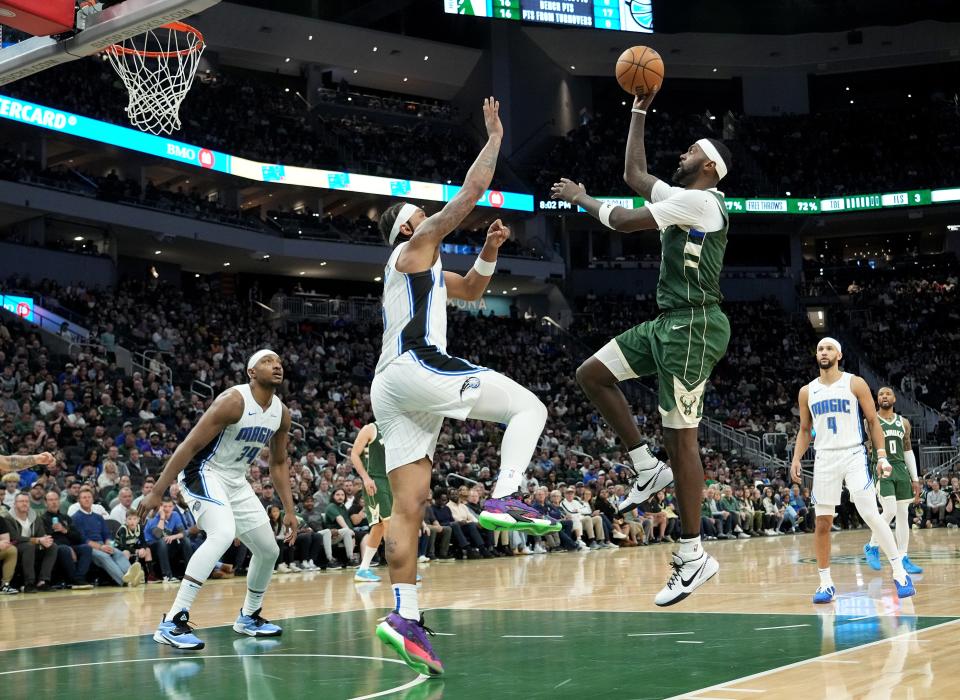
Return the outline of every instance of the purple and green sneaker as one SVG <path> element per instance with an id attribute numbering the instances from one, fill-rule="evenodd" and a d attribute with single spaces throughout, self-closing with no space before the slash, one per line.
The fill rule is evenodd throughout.
<path id="1" fill-rule="evenodd" d="M 538 536 L 561 530 L 561 523 L 533 508 L 517 498 L 510 497 L 503 499 L 489 499 L 485 502 L 483 510 L 478 519 L 481 526 L 489 530 L 506 530 L 527 532 Z"/>
<path id="2" fill-rule="evenodd" d="M 427 636 L 434 633 L 424 626 L 422 615 L 420 621 L 404 619 L 396 612 L 392 612 L 377 626 L 376 635 L 385 643 L 394 649 L 403 661 L 411 668 L 421 674 L 429 676 L 439 676 L 443 674 L 443 668 L 442 664 L 435 654 Z"/>

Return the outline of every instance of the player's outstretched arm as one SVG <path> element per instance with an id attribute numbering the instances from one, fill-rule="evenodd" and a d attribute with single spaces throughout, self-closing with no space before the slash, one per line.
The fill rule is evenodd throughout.
<path id="1" fill-rule="evenodd" d="M 888 476 L 893 469 L 887 459 L 883 430 L 876 409 L 873 396 L 867 383 L 860 377 L 854 376 L 851 382 L 851 389 L 858 401 L 860 408 L 868 429 L 868 434 L 877 454 L 877 471 L 882 476 Z"/>
<path id="2" fill-rule="evenodd" d="M 47 466 L 53 464 L 55 460 L 54 456 L 48 452 L 44 452 L 36 455 L 22 455 L 0 456 L 0 474 L 21 471 L 37 465 L 42 465 Z"/>
<path id="3" fill-rule="evenodd" d="M 421 267 L 418 263 L 427 262 L 427 268 L 432 263 L 440 242 L 460 225 L 489 187 L 494 174 L 503 136 L 503 128 L 499 115 L 500 103 L 493 97 L 484 99 L 483 113 L 489 139 L 468 171 L 460 191 L 436 214 L 427 218 L 419 225 L 401 254 L 398 262 L 402 262 L 404 268 Z"/>
<path id="4" fill-rule="evenodd" d="M 584 185 L 576 183 L 566 178 L 562 178 L 551 187 L 551 199 L 562 200 L 581 207 L 589 214 L 611 229 L 623 232 L 634 232 L 643 230 L 658 229 L 659 227 L 653 215 L 647 207 L 631 210 L 605 202 L 601 202 L 586 193 Z"/>
<path id="5" fill-rule="evenodd" d="M 808 400 L 808 387 L 804 386 L 799 391 L 798 402 L 800 417 L 800 425 L 795 444 L 791 466 L 791 477 L 797 483 L 802 483 L 802 474 L 801 459 L 810 446 L 811 438 L 812 417 L 810 412 Z"/>
<path id="6" fill-rule="evenodd" d="M 159 506 L 165 492 L 201 449 L 214 440 L 219 433 L 229 425 L 240 420 L 243 412 L 244 400 L 238 391 L 228 391 L 218 397 L 200 419 L 184 440 L 177 448 L 168 461 L 157 480 L 153 492 L 143 497 L 138 510 L 141 522 L 147 522 L 149 513 Z"/>
<path id="7" fill-rule="evenodd" d="M 449 297 L 470 301 L 479 300 L 483 296 L 495 270 L 499 249 L 510 236 L 510 229 L 498 218 L 490 225 L 484 245 L 472 268 L 463 276 L 453 272 L 444 271 L 444 280 Z"/>
<path id="8" fill-rule="evenodd" d="M 910 422 L 907 418 L 902 418 L 904 426 L 904 436 L 903 440 L 904 452 L 904 460 L 906 464 L 911 478 L 913 491 L 915 496 L 919 495 L 921 491 L 917 464 L 915 456 L 913 452 L 911 438 L 912 430 L 912 426 Z"/>
<path id="9" fill-rule="evenodd" d="M 629 187 L 649 201 L 652 197 L 652 190 L 659 178 L 649 174 L 644 143 L 644 135 L 646 114 L 656 94 L 656 88 L 647 95 L 643 97 L 636 97 L 632 107 L 632 116 L 626 146 L 624 180 Z"/>
<path id="10" fill-rule="evenodd" d="M 360 477 L 365 489 L 370 496 L 376 494 L 376 486 L 363 466 L 362 457 L 364 451 L 367 447 L 376 437 L 376 428 L 373 423 L 366 425 L 359 431 L 351 449 L 350 459 L 354 469 Z"/>
<path id="11" fill-rule="evenodd" d="M 284 405 L 280 426 L 271 440 L 270 447 L 270 460 L 269 464 L 271 480 L 283 506 L 285 530 L 286 534 L 284 540 L 287 544 L 294 545 L 299 528 L 299 522 L 296 516 L 289 476 L 289 459 L 287 448 L 292 419 L 288 408 Z"/>

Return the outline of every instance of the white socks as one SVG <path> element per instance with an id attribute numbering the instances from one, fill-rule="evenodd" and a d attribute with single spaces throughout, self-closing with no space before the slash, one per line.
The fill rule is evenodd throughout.
<path id="1" fill-rule="evenodd" d="M 420 611 L 418 605 L 418 592 L 415 584 L 393 584 L 393 589 L 395 601 L 395 611 L 402 617 L 409 620 L 420 620 Z"/>
<path id="2" fill-rule="evenodd" d="M 658 462 L 657 458 L 652 453 L 648 444 L 644 444 L 628 452 L 629 456 L 636 470 L 641 471 L 653 468 L 657 466 Z"/>
<path id="3" fill-rule="evenodd" d="M 819 574 L 820 578 L 820 587 L 825 589 L 834 586 L 832 579 L 831 572 L 829 567 L 823 569 L 818 569 Z"/>
<path id="4" fill-rule="evenodd" d="M 895 513 L 899 517 L 898 504 L 895 497 L 891 496 L 881 497 L 882 507 L 881 516 L 888 526 L 893 521 Z M 869 544 L 872 547 L 877 547 L 878 543 L 876 535 L 872 532 Z M 899 538 L 899 532 L 900 520 L 898 517 L 897 525 L 898 540 Z M 905 550 L 900 553 L 905 553 Z"/>
<path id="5" fill-rule="evenodd" d="M 256 612 L 262 608 L 262 602 L 265 592 L 266 591 L 255 591 L 248 588 L 242 610 L 243 614 L 249 616 Z"/>
<path id="6" fill-rule="evenodd" d="M 165 619 L 170 622 L 175 615 L 185 610 L 189 612 L 196 597 L 203 586 L 185 578 L 181 582 L 177 595 L 172 606 Z"/>
<path id="7" fill-rule="evenodd" d="M 680 539 L 678 553 L 681 559 L 688 561 L 699 558 L 703 553 L 700 536 L 687 539 Z"/>
<path id="8" fill-rule="evenodd" d="M 361 563 L 359 568 L 362 570 L 370 568 L 373 558 L 377 552 L 377 548 L 366 546 L 362 557 Z"/>
<path id="9" fill-rule="evenodd" d="M 897 501 L 897 510 L 895 530 L 896 540 L 901 557 L 907 557 L 910 538 L 910 527 L 909 508 L 911 501 Z"/>

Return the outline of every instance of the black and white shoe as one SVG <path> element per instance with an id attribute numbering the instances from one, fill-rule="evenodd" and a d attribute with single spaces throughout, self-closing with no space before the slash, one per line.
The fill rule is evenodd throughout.
<path id="1" fill-rule="evenodd" d="M 680 602 L 686 598 L 696 589 L 716 574 L 719 569 L 719 563 L 702 549 L 698 557 L 686 560 L 674 552 L 671 566 L 673 571 L 666 585 L 655 597 L 655 605 L 663 607 L 669 606 Z"/>
<path id="2" fill-rule="evenodd" d="M 631 490 L 624 500 L 619 505 L 618 514 L 623 514 L 647 501 L 650 497 L 674 482 L 673 470 L 664 462 L 659 462 L 654 467 L 635 472 L 636 475 L 632 483 Z"/>

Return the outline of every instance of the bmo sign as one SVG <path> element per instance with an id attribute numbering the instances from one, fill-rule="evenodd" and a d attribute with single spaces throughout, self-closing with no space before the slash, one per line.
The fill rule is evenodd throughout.
<path id="1" fill-rule="evenodd" d="M 34 322 L 34 303 L 32 298 L 19 296 L 0 294 L 0 304 L 4 310 L 17 316 L 29 322 Z"/>
<path id="2" fill-rule="evenodd" d="M 189 162 L 193 164 L 199 163 L 200 166 L 206 168 L 212 168 L 216 159 L 212 151 L 205 148 L 198 150 L 189 146 L 176 143 L 167 143 L 167 155 L 177 159 Z"/>

